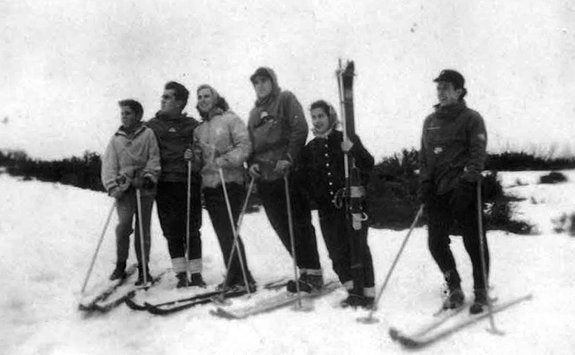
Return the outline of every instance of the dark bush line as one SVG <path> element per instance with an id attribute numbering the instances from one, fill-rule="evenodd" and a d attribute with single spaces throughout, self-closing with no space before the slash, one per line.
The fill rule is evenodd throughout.
<path id="1" fill-rule="evenodd" d="M 417 198 L 418 178 L 418 152 L 412 148 L 383 159 L 375 166 L 368 189 L 368 205 L 371 227 L 378 228 L 406 229 L 411 224 L 419 205 Z M 516 233 L 529 233 L 531 227 L 523 223 L 512 221 L 510 203 L 513 199 L 504 195 L 503 190 L 497 179 L 497 171 L 549 170 L 570 169 L 575 168 L 575 159 L 560 158 L 554 159 L 536 157 L 524 152 L 507 152 L 498 154 L 490 154 L 485 168 L 491 171 L 483 181 L 483 197 L 488 206 L 486 219 L 487 229 L 501 229 Z M 97 153 L 86 151 L 81 158 L 75 157 L 52 161 L 44 161 L 30 158 L 24 151 L 0 151 L 0 166 L 4 166 L 11 175 L 22 176 L 26 179 L 35 178 L 42 181 L 58 182 L 96 191 L 104 191 L 100 178 L 101 159 Z M 257 210 L 257 192 L 250 204 L 250 210 Z"/>
<path id="2" fill-rule="evenodd" d="M 105 191 L 100 180 L 101 161 L 100 156 L 96 153 L 86 151 L 81 158 L 75 157 L 51 161 L 46 161 L 30 158 L 24 151 L 12 151 L 4 152 L 0 151 L 0 166 L 6 167 L 9 174 L 16 176 L 21 176 L 25 179 L 35 178 L 41 181 L 52 182 L 58 182 L 64 184 L 97 191 Z"/>
<path id="3" fill-rule="evenodd" d="M 503 152 L 505 153 L 490 154 L 486 163 L 486 170 L 507 171 L 545 170 L 556 170 L 575 169 L 575 158 L 550 158 L 538 157 L 526 152 Z"/>

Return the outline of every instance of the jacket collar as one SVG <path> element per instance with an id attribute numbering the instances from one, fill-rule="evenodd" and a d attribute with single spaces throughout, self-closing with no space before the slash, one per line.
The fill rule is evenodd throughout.
<path id="1" fill-rule="evenodd" d="M 434 106 L 436 116 L 441 119 L 453 119 L 457 117 L 466 107 L 466 101 L 462 100 L 457 103 L 453 105 L 443 107 L 438 104 Z"/>

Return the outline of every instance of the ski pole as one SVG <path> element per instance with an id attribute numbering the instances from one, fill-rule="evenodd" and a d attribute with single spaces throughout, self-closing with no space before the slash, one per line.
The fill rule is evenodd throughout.
<path id="1" fill-rule="evenodd" d="M 403 241 L 397 254 L 378 293 L 374 303 L 374 307 L 370 311 L 367 317 L 359 318 L 358 321 L 368 324 L 377 322 L 377 319 L 373 319 L 373 314 L 377 309 L 380 299 L 389 281 L 393 271 L 409 239 L 412 232 L 420 218 L 423 212 L 424 205 L 422 204 L 419 209 L 414 219 L 406 236 Z"/>
<path id="2" fill-rule="evenodd" d="M 89 268 L 82 287 L 81 291 L 82 295 L 84 293 L 95 263 L 97 255 L 98 255 L 102 242 L 111 219 L 112 214 L 116 206 L 116 198 L 111 207 L 107 217 L 102 231 L 95 251 L 92 258 Z"/>
<path id="3" fill-rule="evenodd" d="M 218 168 L 225 200 L 231 227 L 233 235 L 233 243 L 232 250 L 228 262 L 227 269 L 227 273 L 224 282 L 224 291 L 227 286 L 228 278 L 230 273 L 231 263 L 233 259 L 235 249 L 237 249 L 243 278 L 249 296 L 251 296 L 251 292 L 250 290 L 246 272 L 246 269 L 242 255 L 238 241 L 239 235 L 234 220 L 230 200 L 228 195 L 222 168 Z M 250 196 L 246 196 L 246 198 L 244 202 L 244 206 L 247 206 L 247 198 Z M 250 182 L 250 191 L 253 184 Z M 243 207 L 242 210 L 243 213 Z"/>
<path id="4" fill-rule="evenodd" d="M 495 324 L 493 312 L 493 305 L 488 293 L 489 289 L 486 261 L 485 248 L 485 239 L 483 225 L 483 212 L 481 190 L 481 179 L 477 183 L 477 212 L 478 228 L 480 243 L 480 252 L 482 272 L 485 290 L 490 322 L 491 327 L 488 331 L 494 334 L 502 335 L 504 333 L 497 329 Z"/>
<path id="5" fill-rule="evenodd" d="M 295 238 L 293 228 L 293 220 L 291 208 L 290 194 L 288 178 L 288 173 L 284 177 L 285 194 L 286 200 L 286 204 L 288 219 L 288 225 L 290 240 L 291 247 L 291 251 L 293 262 L 294 273 L 298 303 L 297 303 L 299 308 L 302 308 L 301 292 L 300 289 L 297 264 L 297 258 L 295 246 Z"/>
<path id="6" fill-rule="evenodd" d="M 148 281 L 147 277 L 148 273 L 147 266 L 147 260 L 145 250 L 144 240 L 143 227 L 142 214 L 141 193 L 141 189 L 137 187 L 136 192 L 137 206 L 139 234 L 140 244 L 141 259 L 142 265 L 143 278 L 144 284 L 143 282 L 144 287 L 147 285 Z"/>
<path id="7" fill-rule="evenodd" d="M 189 286 L 188 281 L 188 271 L 189 257 L 190 235 L 190 226 L 191 204 L 191 184 L 192 162 L 188 160 L 187 165 L 187 197 L 186 204 L 187 202 L 186 213 L 186 235 L 185 250 L 186 272 L 186 286 Z"/>

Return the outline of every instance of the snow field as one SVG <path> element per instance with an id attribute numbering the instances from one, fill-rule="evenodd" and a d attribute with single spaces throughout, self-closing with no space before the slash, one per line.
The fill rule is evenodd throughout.
<path id="1" fill-rule="evenodd" d="M 186 353 L 283 354 L 364 354 L 403 353 L 402 348 L 391 341 L 387 333 L 390 326 L 407 331 L 414 330 L 431 318 L 441 303 L 442 278 L 428 251 L 425 227 L 415 230 L 381 299 L 379 310 L 374 315 L 381 321 L 370 326 L 355 321 L 367 312 L 339 309 L 337 303 L 346 296 L 341 289 L 315 302 L 313 313 L 295 312 L 288 308 L 240 321 L 223 320 L 209 315 L 210 306 L 199 307 L 164 317 L 132 311 L 123 305 L 106 315 L 86 318 L 76 309 L 76 301 L 105 219 L 113 201 L 103 194 L 56 184 L 20 180 L 0 173 L 0 275 L 4 275 L 0 301 L 0 354 L 182 354 Z M 565 234 L 553 234 L 550 227 L 555 214 L 572 211 L 575 206 L 575 172 L 567 171 L 568 183 L 553 185 L 533 185 L 542 172 L 502 173 L 502 180 L 508 192 L 529 198 L 517 204 L 517 216 L 536 223 L 542 235 L 519 236 L 495 230 L 488 233 L 492 262 L 492 294 L 502 301 L 533 292 L 534 299 L 495 316 L 496 325 L 507 333 L 504 337 L 494 336 L 484 330 L 490 324 L 485 320 L 426 349 L 426 353 L 439 354 L 455 353 L 478 354 L 527 353 L 571 354 L 575 349 L 575 342 L 571 336 L 575 330 L 575 303 L 571 302 L 575 289 L 575 240 Z M 241 234 L 246 245 L 248 262 L 257 281 L 261 283 L 292 274 L 291 260 L 271 228 L 263 211 L 245 216 Z M 379 288 L 407 232 L 371 229 L 369 239 Z M 221 282 L 224 272 L 223 260 L 208 216 L 205 212 L 203 226 L 204 276 L 209 285 Z M 116 220 L 114 216 L 106 234 L 90 284 L 108 276 L 114 266 L 115 252 L 113 230 Z M 155 274 L 170 267 L 169 255 L 154 212 L 152 234 L 151 273 Z M 471 267 L 460 238 L 454 236 L 452 245 L 467 297 L 472 295 Z M 314 213 L 314 219 L 325 279 L 335 278 Z M 528 185 L 511 187 L 518 177 Z M 542 201 L 533 206 L 531 196 Z M 136 261 L 132 249 L 130 261 Z"/>

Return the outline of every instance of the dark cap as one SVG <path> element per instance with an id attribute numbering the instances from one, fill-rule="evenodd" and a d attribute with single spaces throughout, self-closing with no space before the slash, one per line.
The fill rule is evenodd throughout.
<path id="1" fill-rule="evenodd" d="M 463 88 L 465 83 L 464 77 L 458 72 L 454 70 L 449 69 L 445 69 L 440 72 L 439 76 L 435 79 L 434 78 L 434 82 L 448 82 L 453 84 L 454 89 L 456 89 Z"/>
<path id="2" fill-rule="evenodd" d="M 250 81 L 253 83 L 256 77 L 261 76 L 265 77 L 271 80 L 272 78 L 270 74 L 266 68 L 262 67 L 259 67 L 250 77 Z"/>

